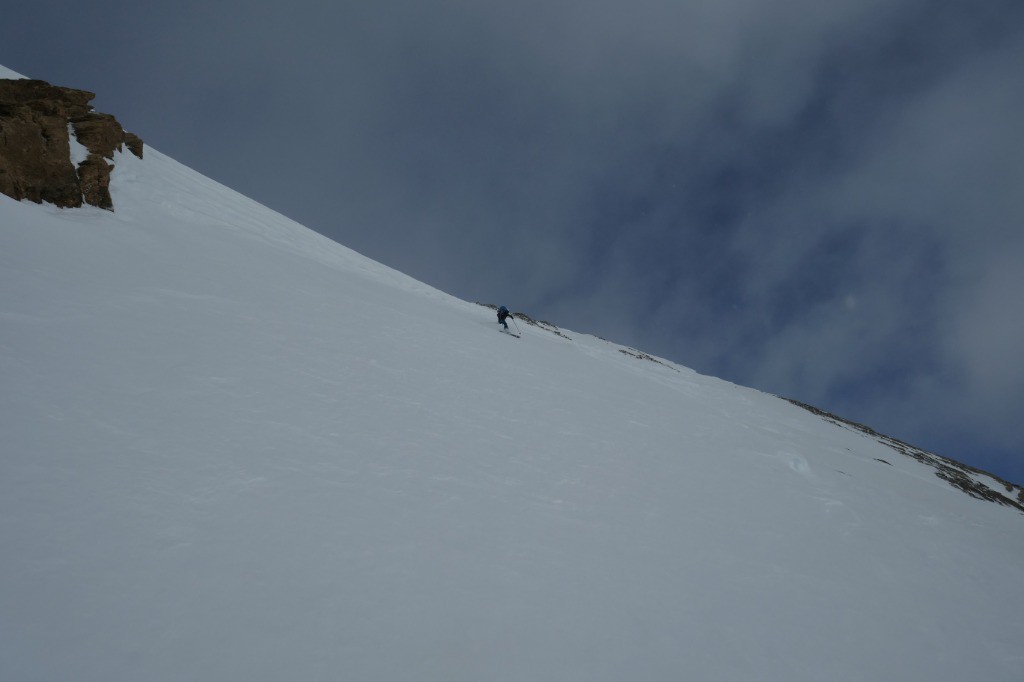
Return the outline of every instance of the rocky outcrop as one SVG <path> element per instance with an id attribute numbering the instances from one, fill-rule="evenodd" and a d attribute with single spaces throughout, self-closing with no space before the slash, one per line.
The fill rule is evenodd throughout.
<path id="1" fill-rule="evenodd" d="M 96 94 L 87 91 L 55 86 L 40 80 L 0 80 L 0 192 L 18 200 L 27 199 L 37 203 L 46 202 L 67 208 L 88 204 L 111 210 L 113 206 L 109 188 L 114 153 L 125 147 L 142 159 L 143 141 L 136 136 L 125 131 L 112 115 L 94 112 L 89 104 Z M 71 131 L 89 154 L 76 167 L 71 159 Z"/>
<path id="2" fill-rule="evenodd" d="M 961 491 L 977 499 L 993 502 L 1014 508 L 1024 514 L 1024 487 L 1007 481 L 993 474 L 945 457 L 921 449 L 877 432 L 865 425 L 850 421 L 805 403 L 792 399 L 786 399 L 791 403 L 821 417 L 837 426 L 859 432 L 878 441 L 879 443 L 935 469 L 935 475 Z M 880 458 L 874 460 L 891 466 L 890 462 Z"/>

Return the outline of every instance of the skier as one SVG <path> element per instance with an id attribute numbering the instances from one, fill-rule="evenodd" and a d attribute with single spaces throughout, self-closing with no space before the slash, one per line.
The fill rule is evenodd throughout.
<path id="1" fill-rule="evenodd" d="M 511 316 L 510 312 L 505 306 L 501 306 L 497 312 L 498 323 L 504 326 L 504 331 L 509 331 L 509 328 L 505 320 Z"/>

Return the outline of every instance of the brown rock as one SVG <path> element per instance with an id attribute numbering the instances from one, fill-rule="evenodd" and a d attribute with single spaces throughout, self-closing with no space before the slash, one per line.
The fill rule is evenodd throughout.
<path id="1" fill-rule="evenodd" d="M 27 105 L 46 114 L 62 116 L 66 118 L 87 114 L 92 109 L 87 103 L 96 97 L 94 92 L 54 86 L 44 81 L 28 79 L 0 79 L 0 113 L 7 106 Z"/>
<path id="2" fill-rule="evenodd" d="M 93 154 L 99 155 L 112 160 L 114 151 L 119 148 L 124 141 L 124 132 L 117 123 L 115 118 L 108 114 L 88 113 L 83 116 L 74 118 L 71 120 L 77 140 Z"/>
<path id="3" fill-rule="evenodd" d="M 107 163 L 103 158 L 96 154 L 90 154 L 88 158 L 78 166 L 78 176 L 84 201 L 88 204 L 109 210 L 113 210 L 113 202 L 109 191 L 110 175 L 113 165 Z"/>
<path id="4" fill-rule="evenodd" d="M 15 117 L 0 117 L 0 191 L 17 200 L 28 199 L 37 203 L 45 201 L 63 207 L 81 206 L 82 200 L 76 172 L 70 160 L 70 151 L 66 123 L 59 117 L 20 110 Z M 63 124 L 63 135 L 59 134 Z"/>
<path id="5" fill-rule="evenodd" d="M 138 157 L 142 158 L 143 142 L 137 136 L 125 132 L 113 116 L 94 112 L 88 104 L 96 95 L 87 91 L 60 87 L 38 80 L 0 80 L 0 191 L 17 200 L 46 201 L 62 207 L 78 207 L 85 203 L 113 210 L 109 189 L 111 165 L 103 159 L 113 159 L 113 153 L 124 145 Z M 70 159 L 69 125 L 73 128 L 77 139 L 90 152 L 88 158 L 75 169 Z"/>
<path id="6" fill-rule="evenodd" d="M 141 159 L 143 158 L 143 151 L 144 145 L 143 140 L 133 133 L 125 132 L 125 146 L 137 157 Z"/>

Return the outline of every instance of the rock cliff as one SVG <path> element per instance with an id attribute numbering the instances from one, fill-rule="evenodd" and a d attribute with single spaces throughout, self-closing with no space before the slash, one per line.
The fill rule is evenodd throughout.
<path id="1" fill-rule="evenodd" d="M 56 86 L 39 80 L 0 80 L 0 192 L 18 200 L 27 199 L 38 203 L 47 202 L 67 208 L 88 204 L 111 210 L 113 206 L 109 188 L 114 153 L 124 146 L 141 159 L 144 144 L 140 138 L 125 131 L 112 115 L 94 112 L 89 103 L 96 95 L 87 91 Z M 76 167 L 71 158 L 71 134 L 89 153 Z"/>

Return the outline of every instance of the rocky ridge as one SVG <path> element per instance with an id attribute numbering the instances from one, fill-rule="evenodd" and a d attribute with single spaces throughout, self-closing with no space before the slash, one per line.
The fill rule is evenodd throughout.
<path id="1" fill-rule="evenodd" d="M 1024 488 L 992 474 L 949 458 L 938 455 L 877 432 L 868 426 L 848 420 L 805 403 L 792 399 L 786 399 L 791 403 L 808 411 L 840 427 L 859 432 L 905 456 L 910 457 L 935 469 L 935 475 L 961 491 L 975 498 L 1008 506 L 1024 513 Z M 883 459 L 876 459 L 882 464 L 891 464 Z"/>
<path id="2" fill-rule="evenodd" d="M 23 79 L 0 79 L 0 192 L 17 200 L 27 199 L 37 203 L 47 202 L 63 208 L 81 207 L 84 203 L 113 211 L 113 203 L 109 189 L 114 152 L 126 147 L 140 159 L 143 154 L 143 141 L 137 136 L 124 130 L 114 116 L 94 111 L 89 104 L 95 97 L 95 92 L 56 86 L 41 80 Z M 72 134 L 88 153 L 76 166 L 72 160 Z"/>

